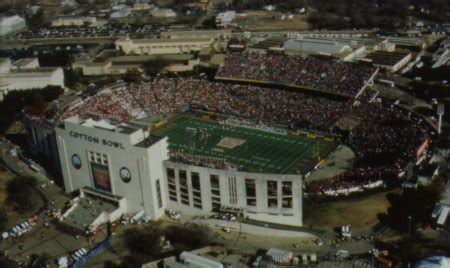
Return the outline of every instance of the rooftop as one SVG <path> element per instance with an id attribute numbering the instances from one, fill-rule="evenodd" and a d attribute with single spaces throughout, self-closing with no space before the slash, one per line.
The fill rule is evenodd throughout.
<path id="1" fill-rule="evenodd" d="M 177 43 L 196 42 L 207 42 L 211 41 L 211 38 L 186 38 L 170 39 L 166 38 L 162 39 L 158 39 L 154 38 L 152 39 L 130 39 L 131 42 L 136 44 L 155 43 Z M 126 39 L 122 39 L 121 41 L 125 40 Z"/>
<path id="2" fill-rule="evenodd" d="M 28 65 L 29 64 L 37 60 L 37 58 L 22 58 L 18 60 L 13 63 L 14 65 L 19 67 Z"/>
<path id="3" fill-rule="evenodd" d="M 305 40 L 289 40 L 284 44 L 283 48 L 288 49 L 306 51 L 318 53 L 333 54 L 337 54 L 342 53 L 346 50 L 352 50 L 348 45 L 329 40 L 303 39 Z"/>
<path id="4" fill-rule="evenodd" d="M 396 52 L 376 51 L 375 51 L 366 56 L 369 60 L 370 58 L 374 64 L 385 65 L 394 65 L 406 57 L 409 53 Z"/>
<path id="5" fill-rule="evenodd" d="M 110 213 L 117 209 L 117 206 L 112 203 L 91 196 L 81 197 L 76 204 L 75 208 L 64 218 L 63 218 L 61 222 L 66 225 L 75 229 L 85 231 L 89 226 L 102 212 L 106 212 Z"/>
<path id="6" fill-rule="evenodd" d="M 98 120 L 96 120 L 92 118 L 88 118 L 84 119 L 78 116 L 76 116 L 66 119 L 66 121 L 76 124 L 79 124 L 83 126 L 93 128 L 97 128 L 128 135 L 132 134 L 139 130 L 139 128 L 131 126 L 132 125 L 122 124 L 118 124 L 111 120 L 104 119 Z"/>

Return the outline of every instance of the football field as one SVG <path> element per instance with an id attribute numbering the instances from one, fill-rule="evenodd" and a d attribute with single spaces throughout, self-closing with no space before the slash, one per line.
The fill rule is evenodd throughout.
<path id="1" fill-rule="evenodd" d="M 152 135 L 169 137 L 169 147 L 183 149 L 184 153 L 207 157 L 224 159 L 237 166 L 239 170 L 243 171 L 278 174 L 304 174 L 311 170 L 319 161 L 333 151 L 336 147 L 336 143 L 317 138 L 310 138 L 288 134 L 280 134 L 244 127 L 219 124 L 217 121 L 185 114 L 180 114 L 152 131 Z"/>

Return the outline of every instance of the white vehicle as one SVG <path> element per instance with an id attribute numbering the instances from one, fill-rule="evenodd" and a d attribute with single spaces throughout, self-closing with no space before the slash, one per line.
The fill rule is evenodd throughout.
<path id="1" fill-rule="evenodd" d="M 180 218 L 181 214 L 179 211 L 172 209 L 169 212 L 169 216 L 171 219 L 178 220 Z"/>
<path id="2" fill-rule="evenodd" d="M 230 233 L 231 231 L 231 229 L 227 227 L 223 227 L 222 230 L 226 233 Z"/>
<path id="3" fill-rule="evenodd" d="M 138 222 L 144 217 L 145 213 L 143 210 L 142 210 L 138 212 L 131 218 L 130 222 L 132 223 L 136 223 Z"/>

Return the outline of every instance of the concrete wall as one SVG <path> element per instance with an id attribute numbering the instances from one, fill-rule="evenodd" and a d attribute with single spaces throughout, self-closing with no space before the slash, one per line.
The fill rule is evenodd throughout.
<path id="1" fill-rule="evenodd" d="M 50 85 L 56 86 L 65 87 L 64 80 L 64 74 L 62 68 L 57 67 L 52 71 L 44 71 L 40 72 L 36 71 L 24 72 L 12 72 L 4 74 L 0 74 L 0 79 L 2 84 L 6 84 L 3 88 L 10 90 L 30 89 L 35 88 L 43 88 Z"/>
<path id="2" fill-rule="evenodd" d="M 210 175 L 214 174 L 219 176 L 220 188 L 220 197 L 221 205 L 238 209 L 244 209 L 245 216 L 251 219 L 297 226 L 302 226 L 302 180 L 301 176 L 293 175 L 269 174 L 252 173 L 235 171 L 223 170 L 187 165 L 168 161 L 164 164 L 166 168 L 172 168 L 175 170 L 177 194 L 177 203 L 168 199 L 169 207 L 174 209 L 196 211 L 200 214 L 207 214 L 212 212 L 212 195 L 211 190 Z M 193 194 L 191 176 L 193 171 L 199 173 L 200 177 L 202 207 L 201 209 L 193 207 Z M 181 203 L 181 196 L 178 170 L 186 170 L 188 181 L 189 205 Z M 282 194 L 281 181 L 288 181 L 292 182 L 292 208 L 282 208 Z M 274 208 L 268 206 L 267 183 L 268 180 L 277 182 L 278 189 L 277 191 L 278 207 Z M 251 206 L 247 205 L 247 200 L 245 178 L 256 180 L 256 206 Z M 232 203 L 231 196 L 230 177 L 236 177 L 236 191 L 237 203 Z M 168 184 L 166 171 L 164 173 L 166 181 L 165 184 Z M 165 195 L 169 196 L 168 190 Z"/>

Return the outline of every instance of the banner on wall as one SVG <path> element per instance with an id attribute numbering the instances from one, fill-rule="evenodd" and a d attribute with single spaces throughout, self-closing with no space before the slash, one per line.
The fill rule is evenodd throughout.
<path id="1" fill-rule="evenodd" d="M 91 164 L 92 176 L 95 188 L 99 189 L 100 190 L 111 192 L 111 183 L 110 179 L 108 166 L 97 163 L 95 163 L 91 162 Z"/>

